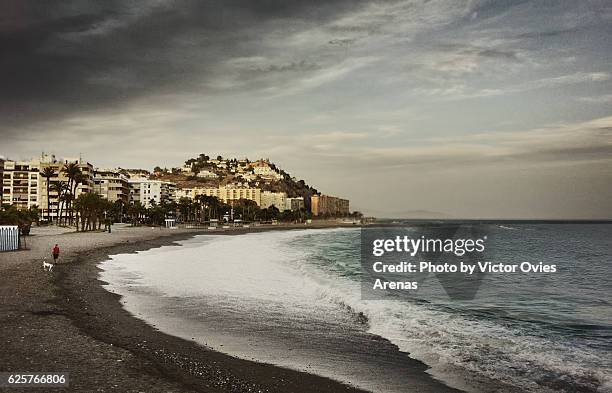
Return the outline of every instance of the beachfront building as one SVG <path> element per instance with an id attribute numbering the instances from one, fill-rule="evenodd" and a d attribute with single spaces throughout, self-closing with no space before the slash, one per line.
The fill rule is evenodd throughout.
<path id="1" fill-rule="evenodd" d="M 2 204 L 13 205 L 19 209 L 26 209 L 36 206 L 40 206 L 40 194 L 39 190 L 40 182 L 40 163 L 29 161 L 16 161 L 8 160 L 4 162 L 2 177 Z"/>
<path id="2" fill-rule="evenodd" d="M 19 209 L 26 209 L 35 206 L 39 208 L 42 217 L 54 219 L 58 218 L 61 206 L 59 194 L 56 189 L 60 183 L 66 188 L 70 183 L 70 179 L 65 175 L 64 168 L 71 163 L 76 163 L 82 175 L 79 182 L 73 186 L 72 190 L 63 190 L 64 194 L 74 192 L 74 199 L 82 194 L 93 190 L 93 167 L 90 163 L 77 159 L 58 159 L 53 155 L 48 155 L 43 153 L 40 158 L 27 161 L 15 161 L 9 160 L 5 161 L 2 177 L 2 203 L 16 206 Z M 47 168 L 52 168 L 54 175 L 49 180 L 49 195 L 47 196 L 47 179 L 40 175 Z M 67 216 L 69 212 L 65 210 Z M 47 206 L 47 197 L 49 201 Z M 46 210 L 49 205 L 49 211 Z"/>
<path id="3" fill-rule="evenodd" d="M 260 203 L 261 208 L 268 208 L 274 206 L 281 211 L 285 210 L 286 202 L 287 198 L 287 194 L 283 192 L 279 192 L 263 191 L 261 194 L 261 205 Z"/>
<path id="4" fill-rule="evenodd" d="M 257 188 L 243 187 L 239 187 L 231 185 L 226 186 L 221 186 L 217 188 L 212 188 L 198 187 L 190 189 L 182 189 L 182 191 L 177 190 L 176 197 L 182 196 L 187 197 L 193 200 L 199 195 L 215 196 L 215 197 L 224 203 L 231 204 L 241 199 L 251 200 L 256 202 L 259 207 L 261 204 L 261 189 Z"/>
<path id="5" fill-rule="evenodd" d="M 300 210 L 305 208 L 305 204 L 304 199 L 303 197 L 295 197 L 293 198 L 286 198 L 286 202 L 284 210 L 296 211 L 300 211 Z"/>
<path id="6" fill-rule="evenodd" d="M 82 160 L 82 158 L 66 158 L 60 159 L 53 155 L 48 155 L 43 153 L 39 162 L 39 166 L 42 173 L 47 167 L 53 170 L 54 176 L 49 179 L 49 211 L 47 211 L 47 179 L 41 176 L 39 192 L 40 194 L 40 203 L 39 208 L 43 217 L 50 217 L 52 221 L 58 219 L 60 215 L 67 217 L 70 213 L 67 208 L 67 203 L 62 201 L 58 192 L 59 184 L 67 188 L 69 184 L 74 189 L 69 191 L 65 189 L 63 193 L 74 191 L 74 200 L 84 193 L 93 192 L 93 174 L 94 170 L 92 164 Z M 72 185 L 64 170 L 66 166 L 72 163 L 77 164 L 81 174 L 80 182 Z"/>
<path id="7" fill-rule="evenodd" d="M 311 196 L 311 211 L 314 216 L 331 216 L 338 217 L 345 216 L 349 214 L 349 200 L 327 195 L 315 195 Z"/>
<path id="8" fill-rule="evenodd" d="M 93 190 L 103 198 L 112 202 L 121 201 L 126 204 L 129 202 L 129 194 L 130 192 L 128 178 L 117 170 L 113 169 L 95 169 L 93 178 L 94 184 Z"/>
<path id="9" fill-rule="evenodd" d="M 140 202 L 144 207 L 149 208 L 151 207 L 152 203 L 159 204 L 163 201 L 168 201 L 173 199 L 176 194 L 176 185 L 173 183 L 156 180 L 151 180 L 143 178 L 128 179 L 129 191 L 129 202 Z"/>
<path id="10" fill-rule="evenodd" d="M 3 176 L 4 164 L 5 160 L 3 156 L 0 156 L 0 182 L 2 182 Z M 3 189 L 2 184 L 0 184 L 0 206 L 2 203 L 2 197 Z"/>

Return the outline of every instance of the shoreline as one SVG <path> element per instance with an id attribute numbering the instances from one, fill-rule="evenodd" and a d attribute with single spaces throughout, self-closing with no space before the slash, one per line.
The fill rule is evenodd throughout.
<path id="1" fill-rule="evenodd" d="M 101 369 L 93 364 L 89 367 L 81 362 L 77 368 L 68 367 L 63 371 L 72 371 L 70 391 L 91 391 L 91 386 L 98 386 L 98 391 L 138 391 L 269 392 L 342 392 L 364 392 L 358 388 L 320 376 L 253 361 L 239 359 L 204 347 L 194 342 L 163 333 L 126 311 L 120 304 L 120 296 L 104 289 L 100 280 L 98 264 L 110 255 L 128 253 L 164 246 L 199 235 L 233 235 L 271 230 L 280 230 L 339 227 L 339 225 L 318 226 L 287 226 L 233 229 L 225 231 L 183 230 L 178 233 L 167 230 L 144 239 L 137 237 L 92 249 L 79 250 L 56 267 L 57 272 L 50 281 L 52 297 L 44 301 L 44 306 L 30 314 L 35 319 L 60 319 L 61 324 L 70 324 L 93 343 L 84 344 L 82 348 L 75 343 L 75 350 L 93 351 L 93 363 L 104 363 Z M 410 373 L 419 374 L 419 384 L 430 385 L 432 391 L 437 391 L 435 387 L 453 391 L 424 372 L 428 367 L 414 359 Z M 114 357 L 114 363 L 109 367 L 106 356 Z M 8 371 L 24 371 L 24 368 L 9 367 Z M 44 371 L 58 371 L 62 369 L 45 367 Z M 105 381 L 104 374 L 114 376 Z M 11 353 L 10 346 L 5 353 Z M 127 385 L 134 386 L 126 390 Z"/>

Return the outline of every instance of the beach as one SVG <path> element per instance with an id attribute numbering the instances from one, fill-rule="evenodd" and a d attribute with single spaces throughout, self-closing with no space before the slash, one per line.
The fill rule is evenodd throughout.
<path id="1" fill-rule="evenodd" d="M 0 286 L 2 292 L 1 333 L 4 346 L 0 359 L 4 372 L 62 371 L 70 373 L 70 387 L 65 391 L 169 392 L 330 392 L 361 391 L 355 387 L 312 374 L 236 358 L 209 349 L 192 341 L 165 334 L 122 309 L 119 296 L 105 290 L 98 279 L 99 271 L 97 264 L 112 255 L 127 253 L 159 247 L 209 231 L 182 229 L 175 230 L 141 227 L 116 230 L 111 233 L 72 233 L 35 235 L 27 238 L 29 250 L 0 254 Z M 425 374 L 427 366 L 401 353 L 386 340 L 379 338 L 382 347 L 397 352 L 401 358 L 402 370 L 413 382 L 407 391 L 433 392 L 454 391 Z M 60 261 L 52 273 L 43 272 L 42 261 L 56 242 L 63 249 Z M 303 226 L 237 229 L 218 234 L 236 234 L 273 229 L 305 228 Z"/>

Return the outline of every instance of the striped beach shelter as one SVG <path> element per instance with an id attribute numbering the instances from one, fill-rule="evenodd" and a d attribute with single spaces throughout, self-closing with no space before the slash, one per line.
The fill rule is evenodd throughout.
<path id="1" fill-rule="evenodd" d="M 0 251 L 11 251 L 19 249 L 19 231 L 18 226 L 0 226 Z"/>

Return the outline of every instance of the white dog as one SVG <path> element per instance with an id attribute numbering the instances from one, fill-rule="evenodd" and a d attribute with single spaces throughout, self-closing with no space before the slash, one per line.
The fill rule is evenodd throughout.
<path id="1" fill-rule="evenodd" d="M 43 260 L 43 270 L 51 272 L 54 266 L 54 264 L 46 262 L 46 260 Z"/>

